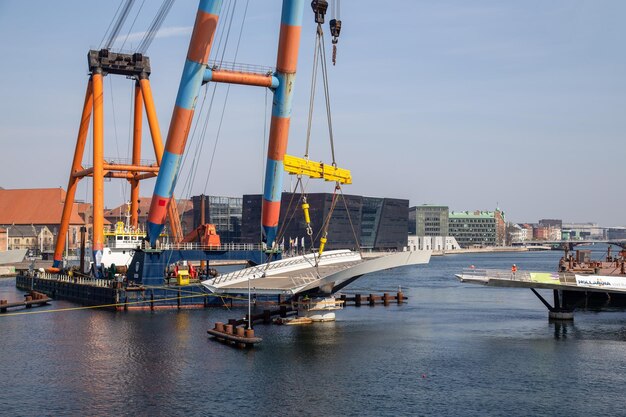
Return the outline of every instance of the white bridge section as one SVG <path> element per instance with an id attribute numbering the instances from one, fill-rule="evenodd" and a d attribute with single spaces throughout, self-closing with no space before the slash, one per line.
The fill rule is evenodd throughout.
<path id="1" fill-rule="evenodd" d="M 622 292 L 626 293 L 626 275 L 614 275 L 610 276 L 598 275 L 588 275 L 576 274 L 569 272 L 538 272 L 518 271 L 514 273 L 509 270 L 481 269 L 464 269 L 462 273 L 454 275 L 462 282 L 481 284 L 490 286 L 507 287 L 536 288 L 589 291 L 600 292 Z"/>
<path id="2" fill-rule="evenodd" d="M 427 264 L 430 259 L 431 251 L 410 251 L 388 254 L 372 259 L 363 259 L 359 253 L 348 250 L 336 250 L 323 253 L 316 268 L 315 263 L 318 254 L 310 254 L 288 258 L 240 270 L 213 278 L 201 283 L 213 293 L 224 294 L 240 294 L 247 293 L 249 285 L 252 292 L 259 294 L 280 294 L 293 295 L 302 292 L 312 290 L 330 294 L 346 285 L 353 280 L 365 274 L 392 268 L 410 265 Z"/>

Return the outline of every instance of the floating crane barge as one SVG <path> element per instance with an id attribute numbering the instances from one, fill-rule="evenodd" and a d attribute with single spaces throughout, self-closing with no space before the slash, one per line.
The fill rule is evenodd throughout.
<path id="1" fill-rule="evenodd" d="M 148 79 L 151 71 L 149 58 L 142 53 L 129 54 L 115 53 L 107 48 L 88 53 L 90 74 L 68 186 L 68 190 L 56 244 L 53 268 L 45 272 L 31 271 L 20 274 L 16 282 L 19 289 L 34 289 L 52 296 L 119 309 L 179 308 L 229 304 L 248 301 L 240 295 L 254 293 L 258 302 L 276 303 L 301 295 L 331 295 L 362 275 L 395 267 L 428 263 L 431 251 L 403 252 L 365 260 L 360 253 L 346 250 L 324 252 L 330 216 L 315 251 L 309 254 L 282 260 L 278 245 L 280 205 L 284 173 L 335 182 L 335 191 L 352 182 L 350 171 L 337 167 L 333 147 L 331 164 L 310 161 L 307 153 L 303 159 L 286 154 L 305 0 L 283 0 L 275 71 L 261 73 L 243 68 L 226 68 L 208 62 L 222 6 L 222 0 L 200 0 L 166 141 L 163 145 Z M 270 125 L 262 208 L 262 225 L 265 244 L 252 247 L 195 247 L 184 243 L 173 193 L 175 188 L 201 87 L 208 81 L 269 88 L 274 95 Z M 139 180 L 157 177 L 147 221 L 147 235 L 143 246 L 136 249 L 125 276 L 106 275 L 100 265 L 104 246 L 103 198 L 104 177 L 128 180 L 131 186 L 130 212 L 131 226 L 137 228 Z M 135 97 L 132 164 L 111 164 L 103 158 L 103 77 L 111 74 L 122 75 L 135 81 Z M 93 233 L 92 248 L 94 263 L 90 277 L 62 271 L 62 256 L 78 180 L 93 177 Z M 173 285 L 166 272 L 172 264 L 197 261 L 208 267 L 215 263 L 236 260 L 248 263 L 250 268 L 212 278 L 206 276 L 189 281 L 180 279 Z M 156 161 L 149 165 L 141 164 L 142 104 L 146 110 Z M 323 53 L 323 31 L 321 26 L 328 4 L 326 0 L 315 0 L 311 2 L 317 25 L 316 52 Z M 89 125 L 93 115 L 93 167 L 83 167 L 82 162 Z M 174 245 L 166 247 L 158 241 L 169 216 Z M 333 62 L 341 21 L 333 19 L 330 23 L 333 40 Z M 312 236 L 308 207 L 304 198 L 303 208 L 308 232 Z M 329 99 L 326 85 L 326 102 L 330 129 Z M 323 79 L 327 83 L 326 65 L 322 61 Z"/>

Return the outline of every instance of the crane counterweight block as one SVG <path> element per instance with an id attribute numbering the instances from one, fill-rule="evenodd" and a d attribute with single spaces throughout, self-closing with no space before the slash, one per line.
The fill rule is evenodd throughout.
<path id="1" fill-rule="evenodd" d="M 114 74 L 139 77 L 149 75 L 151 71 L 149 57 L 139 53 L 128 54 L 113 52 L 105 48 L 100 50 L 90 50 L 88 54 L 88 64 L 90 72 L 99 70 L 103 75 Z"/>
<path id="2" fill-rule="evenodd" d="M 297 175 L 305 175 L 311 178 L 317 178 L 344 184 L 352 184 L 351 172 L 347 169 L 339 168 L 335 166 L 285 154 L 284 159 L 284 170 L 290 174 Z"/>

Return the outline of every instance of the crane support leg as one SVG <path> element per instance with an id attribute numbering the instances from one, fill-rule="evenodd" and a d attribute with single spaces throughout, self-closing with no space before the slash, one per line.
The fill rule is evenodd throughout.
<path id="1" fill-rule="evenodd" d="M 87 87 L 75 149 L 71 171 L 69 177 L 68 186 L 62 214 L 61 222 L 55 248 L 53 265 L 54 269 L 62 266 L 62 259 L 63 253 L 66 243 L 65 239 L 67 234 L 77 186 L 79 179 L 73 176 L 73 173 L 81 170 L 81 165 L 92 112 L 93 100 L 93 84 L 90 78 Z"/>
<path id="2" fill-rule="evenodd" d="M 275 76 L 278 80 L 278 86 L 274 91 L 274 96 L 271 119 L 262 208 L 262 224 L 268 248 L 273 248 L 275 241 L 278 227 L 284 170 L 284 156 L 287 148 L 291 111 L 291 105 L 297 65 L 304 5 L 304 0 L 283 0 L 276 70 Z"/>
<path id="3" fill-rule="evenodd" d="M 194 112 L 197 99 L 202 83 L 208 59 L 217 25 L 219 12 L 222 4 L 222 0 L 201 0 L 199 6 L 181 79 L 163 156 L 152 199 L 148 218 L 147 231 L 150 244 L 154 246 L 158 237 L 163 229 L 179 170 Z"/>
<path id="4" fill-rule="evenodd" d="M 93 103 L 94 107 L 93 118 L 93 217 L 93 241 L 92 245 L 93 257 L 96 273 L 98 277 L 104 245 L 104 195 L 103 191 L 104 179 L 104 146 L 103 142 L 104 128 L 103 93 L 103 74 L 96 72 L 92 74 L 93 84 Z"/>
<path id="5" fill-rule="evenodd" d="M 139 82 L 137 82 L 135 88 L 134 119 L 133 140 L 132 163 L 134 165 L 139 165 L 141 161 L 142 122 L 143 116 L 142 110 L 143 104 L 143 99 Z M 134 177 L 131 181 L 131 201 L 130 216 L 131 226 L 136 230 L 138 226 L 139 193 L 139 192 L 139 180 Z"/>
<path id="6" fill-rule="evenodd" d="M 139 80 L 140 85 L 147 118 L 153 144 L 154 151 L 157 163 L 160 166 L 163 154 L 163 145 L 162 138 L 157 116 L 150 84 L 149 79 L 144 77 Z"/>

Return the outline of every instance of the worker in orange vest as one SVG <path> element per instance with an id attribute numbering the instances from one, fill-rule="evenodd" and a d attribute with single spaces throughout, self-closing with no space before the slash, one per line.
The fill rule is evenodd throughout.
<path id="1" fill-rule="evenodd" d="M 517 271 L 517 267 L 516 264 L 513 264 L 511 268 L 512 274 L 514 278 L 515 276 Z"/>

